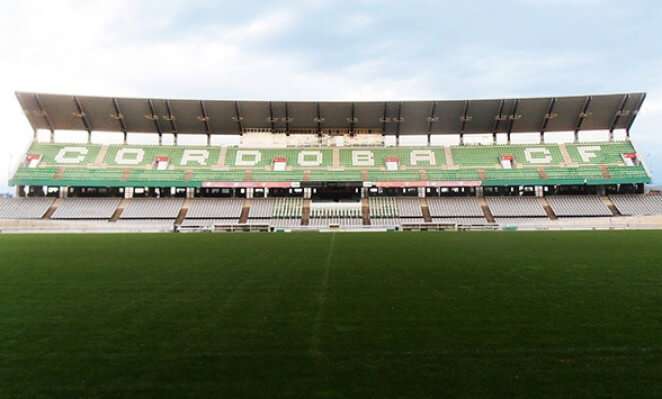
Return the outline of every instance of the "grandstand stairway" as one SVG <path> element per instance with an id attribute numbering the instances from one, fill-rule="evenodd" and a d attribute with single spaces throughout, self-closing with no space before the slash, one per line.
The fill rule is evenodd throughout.
<path id="1" fill-rule="evenodd" d="M 608 196 L 602 196 L 600 197 L 603 202 L 608 208 L 611 212 L 613 216 L 622 216 L 622 215 L 618 209 L 612 201 Z"/>
<path id="2" fill-rule="evenodd" d="M 606 179 L 610 179 L 611 177 L 610 173 L 609 172 L 608 165 L 602 164 L 604 165 L 600 165 L 600 169 L 602 177 Z"/>
<path id="3" fill-rule="evenodd" d="M 305 199 L 303 202 L 302 212 L 301 225 L 306 226 L 310 225 L 311 202 L 311 200 L 309 199 Z"/>
<path id="4" fill-rule="evenodd" d="M 244 202 L 240 216 L 239 221 L 240 224 L 246 224 L 248 221 L 250 210 L 252 204 L 251 200 L 248 199 Z"/>
<path id="5" fill-rule="evenodd" d="M 367 197 L 361 199 L 361 203 L 362 215 L 363 225 L 371 225 L 370 220 L 370 212 L 369 201 Z"/>
<path id="6" fill-rule="evenodd" d="M 545 198 L 546 197 L 541 197 L 541 199 L 543 203 L 543 207 L 546 213 L 548 218 L 551 220 L 557 220 L 558 218 L 554 212 L 551 206 Z"/>
<path id="7" fill-rule="evenodd" d="M 431 223 L 432 219 L 430 211 L 427 200 L 424 196 L 424 198 L 420 198 L 421 210 L 424 219 L 426 223 Z"/>
<path id="8" fill-rule="evenodd" d="M 218 160 L 216 164 L 216 166 L 220 168 L 224 167 L 225 163 L 226 156 L 227 152 L 227 146 L 222 146 L 220 150 L 220 152 Z"/>
<path id="9" fill-rule="evenodd" d="M 493 215 L 485 198 L 481 196 L 480 201 L 480 205 L 485 219 L 490 223 L 495 223 L 495 219 Z"/>
<path id="10" fill-rule="evenodd" d="M 61 203 L 63 199 L 57 198 L 46 212 L 42 217 L 42 219 L 50 219 L 51 217 L 55 212 Z"/>
<path id="11" fill-rule="evenodd" d="M 450 146 L 444 146 L 444 151 L 446 162 L 446 166 L 450 169 L 455 169 L 456 167 L 453 156 L 452 151 Z"/>
<path id="12" fill-rule="evenodd" d="M 96 166 L 102 166 L 108 150 L 109 146 L 107 145 L 102 145 L 96 158 L 94 164 Z"/>
<path id="13" fill-rule="evenodd" d="M 335 169 L 340 169 L 341 167 L 341 162 L 340 151 L 338 148 L 334 148 L 333 150 L 332 157 L 332 167 Z"/>
<path id="14" fill-rule="evenodd" d="M 567 166 L 571 166 L 574 164 L 565 144 L 561 143 L 560 145 L 559 143 L 559 150 L 562 156 L 564 164 Z"/>
<path id="15" fill-rule="evenodd" d="M 188 208 L 186 207 L 182 207 L 179 212 L 175 220 L 175 224 L 177 225 L 181 225 L 186 217 L 188 212 Z"/>
<path id="16" fill-rule="evenodd" d="M 112 222 L 116 222 L 120 219 L 123 212 L 127 204 L 128 199 L 122 199 L 122 200 L 115 211 L 114 212 L 110 220 L 108 221 Z"/>

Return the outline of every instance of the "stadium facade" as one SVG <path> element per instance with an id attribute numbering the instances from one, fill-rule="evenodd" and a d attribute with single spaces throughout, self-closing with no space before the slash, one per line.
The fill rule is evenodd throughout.
<path id="1" fill-rule="evenodd" d="M 426 229 L 459 226 L 548 225 L 578 217 L 590 225 L 613 224 L 615 219 L 662 214 L 662 197 L 643 193 L 652 178 L 630 139 L 630 131 L 645 98 L 644 93 L 566 97 L 453 101 L 319 102 L 175 100 L 74 96 L 20 92 L 16 95 L 34 131 L 34 139 L 11 179 L 19 198 L 0 203 L 0 219 L 63 220 L 80 223 L 177 228 L 265 229 L 346 227 L 351 229 L 382 227 Z M 55 131 L 87 131 L 88 142 L 55 142 Z M 572 132 L 573 141 L 546 143 L 545 137 L 556 132 Z M 132 133 L 154 135 L 154 144 L 129 144 Z M 93 135 L 121 135 L 120 144 L 93 143 Z M 580 142 L 581 133 L 595 131 L 604 133 L 604 141 Z M 235 136 L 236 145 L 213 145 L 214 136 Z M 427 142 L 414 146 L 399 144 L 410 136 L 427 137 Z M 538 142 L 519 145 L 515 136 L 534 133 Z M 180 136 L 201 138 L 201 145 L 180 145 Z M 50 131 L 48 143 L 38 141 L 38 131 Z M 488 138 L 489 143 L 469 144 L 471 136 Z M 163 144 L 165 135 L 173 135 L 173 144 Z M 454 144 L 433 144 L 441 138 Z"/>

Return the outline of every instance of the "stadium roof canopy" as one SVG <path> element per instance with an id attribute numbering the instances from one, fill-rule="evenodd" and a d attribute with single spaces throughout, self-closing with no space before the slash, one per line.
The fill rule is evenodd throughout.
<path id="1" fill-rule="evenodd" d="M 352 132 L 358 129 L 374 129 L 388 135 L 438 134 L 474 134 L 573 131 L 630 129 L 645 98 L 645 93 L 514 99 L 433 101 L 371 101 L 367 102 L 291 101 L 172 100 L 162 99 L 100 97 L 17 92 L 16 95 L 33 129 L 153 133 L 204 134 L 239 134 L 247 129 L 267 129 L 296 132 L 305 129 L 347 129 Z"/>

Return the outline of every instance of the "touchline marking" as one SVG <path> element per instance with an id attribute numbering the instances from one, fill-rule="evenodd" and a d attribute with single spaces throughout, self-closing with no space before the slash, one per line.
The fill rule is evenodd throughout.
<path id="1" fill-rule="evenodd" d="M 332 261 L 332 257 L 336 234 L 334 231 L 331 236 L 328 253 L 325 262 L 325 267 L 324 271 L 318 299 L 318 309 L 313 327 L 313 333 L 311 339 L 310 353 L 316 358 L 323 356 L 323 354 L 320 350 L 320 333 L 321 325 L 324 314 L 325 305 L 326 305 L 330 271 Z"/>

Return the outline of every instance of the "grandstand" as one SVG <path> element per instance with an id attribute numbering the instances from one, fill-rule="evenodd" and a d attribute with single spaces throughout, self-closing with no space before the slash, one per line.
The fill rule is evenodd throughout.
<path id="1" fill-rule="evenodd" d="M 174 100 L 74 96 L 19 92 L 15 93 L 34 131 L 34 139 L 9 182 L 16 187 L 17 199 L 0 199 L 0 218 L 5 229 L 15 220 L 68 223 L 83 222 L 115 228 L 156 226 L 160 229 L 244 229 L 248 230 L 317 229 L 433 228 L 441 226 L 558 225 L 579 218 L 616 220 L 662 214 L 662 196 L 644 194 L 652 178 L 630 139 L 631 128 L 646 95 L 642 93 L 570 97 L 457 101 L 311 102 Z M 55 131 L 80 131 L 88 134 L 85 142 L 55 142 Z M 604 131 L 602 142 L 581 142 L 581 132 Z M 572 132 L 571 142 L 547 142 L 546 135 Z M 135 132 L 155 138 L 148 145 L 131 142 Z M 534 132 L 540 140 L 526 144 L 513 137 Z M 416 145 L 400 145 L 401 136 L 424 140 Z M 197 141 L 194 145 L 181 144 L 182 138 Z M 121 145 L 104 139 L 119 136 Z M 42 140 L 44 130 L 50 134 L 48 140 Z M 447 144 L 432 144 L 443 139 Z"/>

